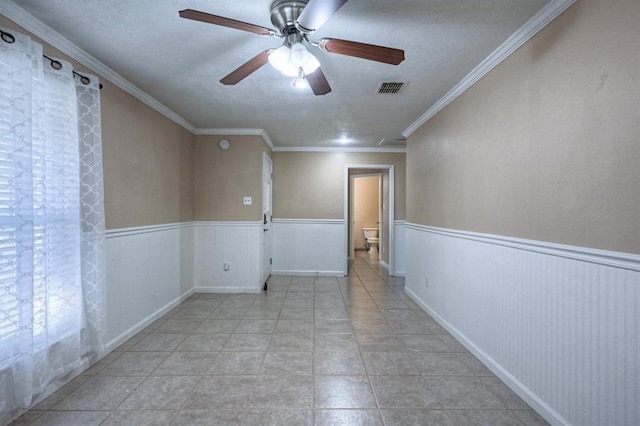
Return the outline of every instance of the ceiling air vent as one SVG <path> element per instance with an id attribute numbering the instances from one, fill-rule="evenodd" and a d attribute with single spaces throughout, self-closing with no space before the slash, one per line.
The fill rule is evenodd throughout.
<path id="1" fill-rule="evenodd" d="M 381 94 L 398 94 L 402 92 L 407 83 L 403 82 L 384 82 L 379 85 L 376 93 Z"/>

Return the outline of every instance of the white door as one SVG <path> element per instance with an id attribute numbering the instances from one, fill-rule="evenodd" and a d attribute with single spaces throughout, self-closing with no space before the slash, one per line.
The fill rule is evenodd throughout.
<path id="1" fill-rule="evenodd" d="M 265 153 L 263 156 L 263 206 L 262 210 L 263 214 L 262 219 L 263 219 L 262 260 L 262 276 L 263 290 L 267 288 L 266 283 L 271 274 L 272 254 L 272 233 L 271 229 L 272 215 L 272 173 L 273 167 L 271 159 Z"/>

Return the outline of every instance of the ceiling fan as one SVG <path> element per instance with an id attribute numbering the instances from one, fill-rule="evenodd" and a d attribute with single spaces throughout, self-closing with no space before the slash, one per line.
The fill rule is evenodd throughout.
<path id="1" fill-rule="evenodd" d="M 220 80 L 224 85 L 235 85 L 263 66 L 268 62 L 284 75 L 294 78 L 293 82 L 294 86 L 310 86 L 315 95 L 323 95 L 331 92 L 331 88 L 320 67 L 320 63 L 305 45 L 317 47 L 323 51 L 355 57 L 395 65 L 399 64 L 405 59 L 403 50 L 340 39 L 324 38 L 317 42 L 310 41 L 308 37 L 325 23 L 347 0 L 275 0 L 271 6 L 271 21 L 277 31 L 272 29 L 191 9 L 179 11 L 180 17 L 241 30 L 264 36 L 284 38 L 282 47 L 263 51 Z"/>

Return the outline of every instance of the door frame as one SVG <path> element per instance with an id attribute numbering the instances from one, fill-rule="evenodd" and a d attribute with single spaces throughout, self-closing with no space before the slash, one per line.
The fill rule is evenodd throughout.
<path id="1" fill-rule="evenodd" d="M 352 189 L 349 193 L 349 220 L 347 228 L 349 235 L 348 256 L 349 260 L 353 260 L 355 253 L 355 231 L 353 226 L 355 219 L 354 213 L 355 203 L 355 191 L 353 190 L 355 187 L 354 181 L 358 178 L 373 177 L 378 177 L 378 216 L 379 238 L 380 243 L 379 244 L 378 251 L 384 242 L 382 229 L 383 225 L 383 174 L 382 171 L 379 172 L 354 175 L 349 176 L 349 187 Z"/>
<path id="2" fill-rule="evenodd" d="M 268 227 L 268 232 L 270 232 L 269 239 L 271 246 L 269 252 L 270 260 L 273 256 L 272 250 L 273 240 L 272 217 L 273 209 L 273 161 L 266 152 L 263 152 L 262 183 L 262 208 L 261 208 L 263 216 L 262 220 L 264 223 L 265 205 L 268 201 L 269 211 L 269 216 L 266 218 L 267 222 L 262 224 L 263 231 L 262 233 L 261 256 L 260 275 L 262 283 L 261 284 L 263 290 L 267 290 L 267 284 L 266 282 L 271 275 L 272 265 L 269 266 L 269 275 L 265 278 L 265 246 L 265 233 L 264 228 Z M 270 176 L 270 186 L 267 200 L 265 200 L 266 185 L 264 177 L 265 177 L 265 166 L 268 164 Z"/>
<path id="3" fill-rule="evenodd" d="M 349 190 L 349 185 L 350 181 L 349 172 L 350 169 L 363 169 L 388 170 L 389 174 L 389 210 L 388 214 L 389 244 L 389 272 L 390 276 L 394 276 L 395 266 L 395 166 L 391 164 L 346 164 L 344 170 L 344 227 L 343 237 L 344 245 L 344 274 L 348 275 L 349 247 L 349 219 L 350 221 L 349 206 L 350 199 Z M 384 225 L 381 225 L 382 230 Z"/>

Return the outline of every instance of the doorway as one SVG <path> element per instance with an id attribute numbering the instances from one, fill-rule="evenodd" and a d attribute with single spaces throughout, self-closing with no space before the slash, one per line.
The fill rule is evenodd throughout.
<path id="1" fill-rule="evenodd" d="M 263 152 L 263 198 L 262 217 L 263 221 L 262 244 L 262 278 L 263 290 L 267 290 L 267 281 L 271 275 L 272 261 L 272 234 L 271 230 L 272 220 L 272 201 L 273 163 L 269 156 Z"/>
<path id="2" fill-rule="evenodd" d="M 355 252 L 361 250 L 370 252 L 375 257 L 379 257 L 381 248 L 384 247 L 384 240 L 382 223 L 383 219 L 383 190 L 382 183 L 383 177 L 382 173 L 371 173 L 351 171 L 350 176 L 350 202 L 349 207 L 350 214 L 349 229 L 349 260 L 355 259 Z M 365 237 L 365 229 L 369 235 L 377 237 L 380 240 L 375 244 L 369 244 Z"/>
<path id="3" fill-rule="evenodd" d="M 394 188 L 395 184 L 394 169 L 394 165 L 376 164 L 359 164 L 357 165 L 346 165 L 344 179 L 344 240 L 345 254 L 344 273 L 348 273 L 349 258 L 353 256 L 352 247 L 355 247 L 355 243 L 351 239 L 351 228 L 353 227 L 352 202 L 352 195 L 351 177 L 360 174 L 382 174 L 381 207 L 382 212 L 380 215 L 380 243 L 378 249 L 380 260 L 380 264 L 388 269 L 390 275 L 393 275 L 395 270 L 395 232 L 394 228 L 395 216 L 395 192 Z"/>

